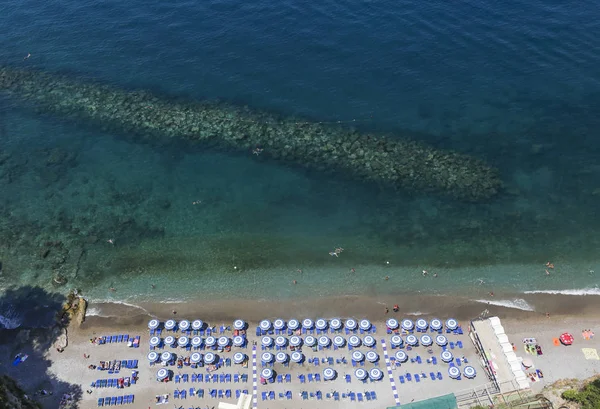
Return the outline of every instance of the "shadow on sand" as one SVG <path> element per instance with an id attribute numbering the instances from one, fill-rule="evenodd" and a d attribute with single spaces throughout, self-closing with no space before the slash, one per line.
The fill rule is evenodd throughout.
<path id="1" fill-rule="evenodd" d="M 55 343 L 60 342 L 64 337 L 69 321 L 68 315 L 62 313 L 67 297 L 56 293 L 50 293 L 38 287 L 25 286 L 6 290 L 0 297 L 0 375 L 7 375 L 16 381 L 20 388 L 26 393 L 29 398 L 37 401 L 45 408 L 57 408 L 65 394 L 71 395 L 69 403 L 61 407 L 77 408 L 82 395 L 80 386 L 67 383 L 58 379 L 49 370 L 52 363 L 46 356 L 46 352 L 51 348 L 56 348 Z M 27 355 L 27 359 L 16 365 L 14 361 L 18 354 Z M 40 394 L 42 390 L 48 391 L 48 395 Z"/>

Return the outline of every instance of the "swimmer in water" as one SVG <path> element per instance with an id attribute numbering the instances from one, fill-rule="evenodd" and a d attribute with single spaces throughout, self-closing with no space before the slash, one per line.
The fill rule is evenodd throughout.
<path id="1" fill-rule="evenodd" d="M 425 269 L 424 271 L 423 269 L 422 274 L 424 277 L 428 275 L 428 273 Z"/>
<path id="2" fill-rule="evenodd" d="M 27 56 L 25 56 L 23 60 L 25 61 L 26 60 L 30 58 L 31 56 L 30 52 L 29 54 L 28 52 Z"/>

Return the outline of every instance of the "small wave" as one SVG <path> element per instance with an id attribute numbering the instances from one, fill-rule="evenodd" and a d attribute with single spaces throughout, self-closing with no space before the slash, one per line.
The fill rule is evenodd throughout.
<path id="1" fill-rule="evenodd" d="M 21 324 L 21 320 L 18 318 L 11 318 L 1 315 L 0 316 L 0 328 L 9 329 L 13 329 L 18 328 Z"/>
<path id="2" fill-rule="evenodd" d="M 596 287 L 592 287 L 590 288 L 577 289 L 563 290 L 539 290 L 525 291 L 524 294 L 541 294 L 564 295 L 600 295 L 600 288 Z"/>
<path id="3" fill-rule="evenodd" d="M 523 299 L 503 300 L 489 300 L 477 299 L 476 302 L 508 308 L 518 309 L 525 311 L 536 311 L 533 307 Z"/>
<path id="4" fill-rule="evenodd" d="M 99 308 L 92 307 L 88 307 L 86 310 L 86 316 L 102 316 L 101 311 Z"/>
<path id="5" fill-rule="evenodd" d="M 122 305 L 140 310 L 146 314 L 151 315 L 149 311 L 142 307 L 141 306 L 123 301 L 111 299 L 96 299 L 91 301 L 91 305 L 87 308 L 86 312 L 86 316 L 97 316 L 106 317 L 111 315 L 106 315 L 102 313 L 101 309 L 93 305 L 95 304 L 107 304 Z"/>
<path id="6" fill-rule="evenodd" d="M 428 313 L 419 311 L 414 311 L 416 312 L 410 312 L 406 313 L 406 315 L 417 316 L 428 315 Z"/>

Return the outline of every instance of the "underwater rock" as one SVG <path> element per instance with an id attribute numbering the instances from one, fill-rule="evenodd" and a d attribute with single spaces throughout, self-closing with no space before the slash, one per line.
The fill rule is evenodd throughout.
<path id="1" fill-rule="evenodd" d="M 365 133 L 361 134 L 351 129 L 286 119 L 240 107 L 207 103 L 174 101 L 141 91 L 133 92 L 91 82 L 84 82 L 68 77 L 30 70 L 21 70 L 4 67 L 0 69 L 0 88 L 33 104 L 41 111 L 91 123 L 102 129 L 131 133 L 147 138 L 174 137 L 200 142 L 223 149 L 251 152 L 258 157 L 263 156 L 294 165 L 322 171 L 333 170 L 364 180 L 411 190 L 441 192 L 462 200 L 475 201 L 486 200 L 497 194 L 502 185 L 498 171 L 476 158 L 450 151 L 443 151 L 412 141 Z"/>

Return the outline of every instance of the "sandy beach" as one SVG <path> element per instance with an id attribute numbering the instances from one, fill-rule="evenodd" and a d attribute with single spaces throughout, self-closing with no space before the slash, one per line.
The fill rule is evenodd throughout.
<path id="1" fill-rule="evenodd" d="M 457 393 L 484 387 L 491 382 L 485 374 L 466 331 L 470 320 L 477 317 L 482 310 L 482 305 L 436 305 L 435 309 L 446 313 L 411 316 L 403 313 L 404 305 L 400 304 L 400 312 L 385 312 L 386 305 L 354 297 L 335 300 L 278 302 L 256 302 L 242 301 L 224 304 L 155 304 L 142 306 L 146 311 L 122 305 L 90 305 L 88 310 L 110 312 L 110 317 L 89 316 L 81 327 L 70 326 L 68 330 L 68 346 L 62 353 L 36 339 L 37 346 L 46 348 L 45 357 L 52 380 L 43 384 L 42 379 L 31 374 L 37 363 L 30 359 L 10 371 L 31 394 L 42 388 L 54 391 L 53 395 L 39 398 L 46 408 L 55 408 L 64 392 L 75 389 L 80 409 L 95 408 L 99 398 L 134 394 L 135 402 L 126 406 L 133 408 L 157 407 L 154 397 L 165 394 L 169 395 L 169 405 L 188 407 L 216 407 L 219 401 L 234 403 L 236 390 L 253 392 L 252 345 L 256 342 L 257 373 L 261 373 L 262 337 L 255 332 L 260 319 L 310 319 L 341 317 L 368 318 L 378 330 L 374 333 L 356 335 L 363 340 L 368 335 L 372 335 L 376 343 L 374 348 L 360 347 L 354 349 L 365 353 L 372 350 L 380 357 L 377 365 L 367 362 L 363 368 L 368 371 L 377 367 L 383 374 L 381 381 L 362 383 L 356 378 L 354 369 L 349 348 L 314 350 L 305 346 L 301 349 L 307 359 L 302 365 L 291 363 L 287 367 L 277 362 L 271 367 L 284 381 L 257 386 L 257 407 L 303 408 L 308 404 L 299 394 L 306 392 L 311 407 L 346 407 L 352 403 L 349 393 L 375 395 L 377 400 L 364 401 L 361 405 L 376 408 L 407 403 L 449 393 Z M 233 364 L 216 370 L 216 375 L 248 375 L 248 382 L 207 383 L 203 382 L 157 382 L 156 374 L 161 365 L 150 366 L 147 356 L 150 351 L 148 321 L 151 317 L 162 321 L 200 318 L 218 330 L 222 326 L 231 327 L 234 319 L 243 318 L 248 324 L 248 347 L 218 354 L 226 359 L 239 350 L 249 357 L 248 368 Z M 517 356 L 533 360 L 533 372 L 539 368 L 545 377 L 531 382 L 531 393 L 539 393 L 543 387 L 561 379 L 575 378 L 583 379 L 597 374 L 598 362 L 592 353 L 585 354 L 582 348 L 596 351 L 600 346 L 599 338 L 584 340 L 580 333 L 584 329 L 594 329 L 598 318 L 586 308 L 577 308 L 578 315 L 536 313 L 489 306 L 489 314 L 500 316 L 509 340 L 516 345 Z M 430 320 L 435 317 L 444 320 L 449 316 L 456 317 L 465 330 L 463 335 L 445 334 L 451 343 L 462 342 L 464 348 L 452 350 L 454 356 L 464 358 L 477 370 L 475 379 L 463 378 L 459 381 L 449 379 L 446 365 L 439 361 L 436 366 L 426 361 L 433 356 L 439 357 L 442 349 L 434 344 L 431 355 L 423 345 L 406 352 L 411 360 L 397 367 L 389 362 L 396 352 L 390 345 L 391 335 L 386 333 L 385 320 L 390 317 Z M 129 348 L 126 343 L 95 345 L 90 343 L 90 338 L 120 334 L 140 337 L 140 348 Z M 89 365 L 112 360 L 138 360 L 137 369 L 120 369 L 118 374 L 89 369 Z M 133 370 L 140 374 L 137 383 L 123 389 L 91 387 L 92 383 L 100 379 L 131 377 Z M 17 349 L 26 351 L 27 342 L 20 342 L 20 330 L 14 330 L 12 340 L 7 339 L 2 351 L 6 363 Z M 336 380 L 301 383 L 298 375 L 321 374 L 329 366 L 337 372 Z M 174 376 L 208 374 L 206 368 L 168 366 Z M 535 337 L 544 355 L 531 355 L 524 351 L 522 339 Z M 576 339 L 572 346 L 553 346 L 553 339 L 566 331 L 572 333 Z M 209 396 L 211 389 L 231 392 L 232 398 L 215 399 Z M 193 351 L 167 348 L 156 352 L 171 351 L 181 357 L 190 356 Z M 190 388 L 203 389 L 204 398 L 190 397 Z M 175 390 L 187 392 L 187 399 L 174 399 Z M 275 399 L 262 401 L 262 392 L 273 392 Z M 431 372 L 442 374 L 443 380 L 430 380 Z M 413 380 L 401 383 L 400 376 L 405 377 L 411 373 Z M 232 338 L 231 329 L 217 335 Z M 354 334 L 342 332 L 342 336 L 347 340 Z M 418 356 L 422 357 L 422 363 L 410 362 Z M 319 366 L 308 362 L 318 358 Z M 398 396 L 394 394 L 391 379 L 396 387 Z M 316 398 L 318 390 L 322 395 L 322 401 Z M 334 392 L 339 394 L 339 401 L 334 400 Z M 346 383 L 346 375 L 350 375 L 351 383 Z M 417 383 L 414 378 L 416 374 L 422 379 Z M 287 391 L 291 392 L 291 399 L 286 398 Z M 290 382 L 284 380 L 289 373 Z M 326 363 L 329 357 L 334 364 Z"/>

